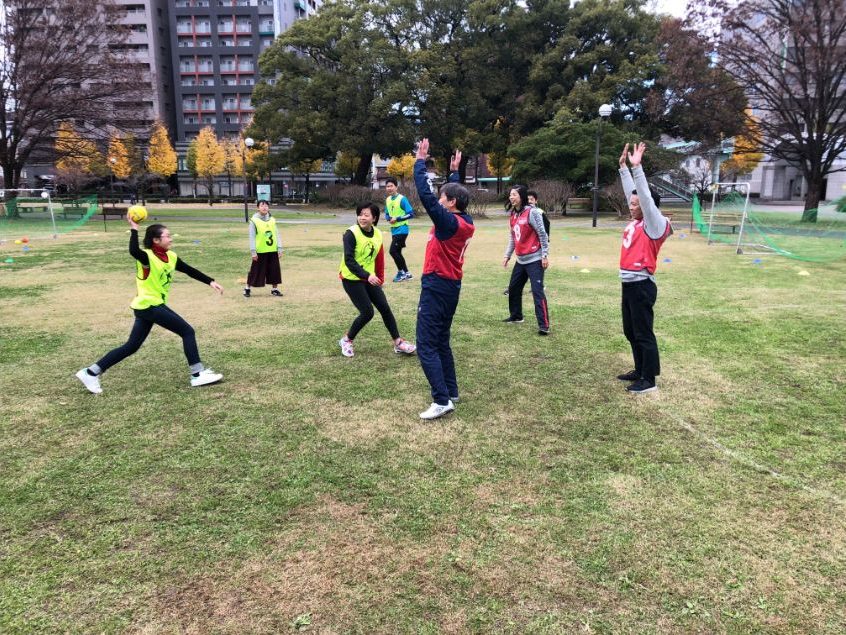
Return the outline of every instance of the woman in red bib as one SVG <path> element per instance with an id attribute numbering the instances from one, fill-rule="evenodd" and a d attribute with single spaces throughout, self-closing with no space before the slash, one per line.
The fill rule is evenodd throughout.
<path id="1" fill-rule="evenodd" d="M 654 275 L 660 248 L 672 231 L 670 220 L 659 211 L 660 198 L 649 186 L 641 164 L 646 144 L 640 143 L 635 145 L 632 152 L 628 153 L 629 143 L 625 146 L 619 160 L 621 181 L 624 191 L 630 196 L 629 205 L 631 220 L 624 230 L 621 249 L 619 274 L 622 282 L 622 317 L 624 333 L 631 346 L 635 369 L 617 376 L 619 380 L 631 382 L 626 390 L 636 394 L 657 391 L 656 378 L 660 373 L 659 351 L 653 328 L 654 319 L 653 308 L 657 298 L 657 288 Z M 626 164 L 627 157 L 631 168 L 631 173 Z"/>

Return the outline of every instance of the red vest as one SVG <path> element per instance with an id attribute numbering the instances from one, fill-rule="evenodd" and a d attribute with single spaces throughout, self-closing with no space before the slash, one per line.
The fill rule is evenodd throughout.
<path id="1" fill-rule="evenodd" d="M 529 255 L 540 250 L 541 246 L 538 236 L 535 230 L 529 222 L 531 211 L 531 207 L 527 207 L 519 213 L 512 213 L 510 219 L 511 230 L 513 235 L 516 255 L 519 256 Z"/>
<path id="2" fill-rule="evenodd" d="M 453 280 L 461 280 L 463 273 L 462 268 L 464 260 L 464 254 L 475 231 L 474 225 L 466 221 L 458 215 L 456 216 L 459 226 L 455 234 L 447 240 L 440 240 L 436 238 L 434 225 L 430 230 L 424 256 L 423 274 L 433 273 L 443 278 Z"/>
<path id="3" fill-rule="evenodd" d="M 657 266 L 657 257 L 661 247 L 672 230 L 669 220 L 663 235 L 657 239 L 650 238 L 645 232 L 642 218 L 641 220 L 632 220 L 626 227 L 624 231 L 620 259 L 620 269 L 632 271 L 639 271 L 646 269 L 650 274 L 654 274 Z"/>

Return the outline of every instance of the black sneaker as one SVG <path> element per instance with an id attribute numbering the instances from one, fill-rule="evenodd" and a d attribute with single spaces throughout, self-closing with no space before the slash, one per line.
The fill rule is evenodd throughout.
<path id="1" fill-rule="evenodd" d="M 629 393 L 640 394 L 656 391 L 658 388 L 654 381 L 650 381 L 642 378 L 636 381 L 626 388 Z"/>
<path id="2" fill-rule="evenodd" d="M 243 288 L 243 296 L 248 298 L 251 294 L 251 290 L 249 288 L 245 288 L 244 290 Z"/>
<path id="3" fill-rule="evenodd" d="M 538 333 L 539 336 L 547 336 L 550 334 L 550 330 L 548 328 L 544 329 L 545 328 L 539 328 Z"/>
<path id="4" fill-rule="evenodd" d="M 634 382 L 640 379 L 640 374 L 636 370 L 632 370 L 627 373 L 618 375 L 616 379 L 623 381 Z"/>
<path id="5" fill-rule="evenodd" d="M 505 323 L 510 323 L 514 324 L 518 323 L 522 323 L 524 322 L 524 318 L 518 318 L 508 317 L 508 318 L 501 320 Z"/>
<path id="6" fill-rule="evenodd" d="M 271 295 L 277 297 L 283 297 L 283 293 L 280 290 L 276 289 L 272 289 L 271 291 Z"/>

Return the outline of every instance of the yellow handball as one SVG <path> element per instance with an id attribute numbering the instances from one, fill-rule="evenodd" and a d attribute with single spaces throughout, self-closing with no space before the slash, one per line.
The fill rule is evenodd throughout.
<path id="1" fill-rule="evenodd" d="M 135 222 L 138 223 L 144 221 L 147 217 L 147 211 L 144 206 L 138 205 L 132 205 L 128 210 L 129 217 Z"/>

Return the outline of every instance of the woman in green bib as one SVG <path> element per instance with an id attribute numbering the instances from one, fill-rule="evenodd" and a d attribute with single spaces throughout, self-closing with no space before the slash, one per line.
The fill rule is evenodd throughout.
<path id="1" fill-rule="evenodd" d="M 136 259 L 136 278 L 137 294 L 130 305 L 135 315 L 135 321 L 128 340 L 125 344 L 109 352 L 97 362 L 80 370 L 75 376 L 94 394 L 101 394 L 100 375 L 108 369 L 137 351 L 143 343 L 154 325 L 158 325 L 179 335 L 182 339 L 184 351 L 189 365 L 190 385 L 194 387 L 214 383 L 222 379 L 222 375 L 203 365 L 198 352 L 194 329 L 180 316 L 166 305 L 172 279 L 173 271 L 179 271 L 211 287 L 222 294 L 223 288 L 211 278 L 183 262 L 170 248 L 172 240 L 169 230 L 162 224 L 149 225 L 145 233 L 143 251 L 138 244 L 138 225 L 128 216 L 130 227 L 129 253 Z"/>
<path id="2" fill-rule="evenodd" d="M 282 297 L 282 292 L 278 289 L 281 279 L 280 258 L 282 254 L 282 247 L 278 234 L 276 220 L 270 213 L 268 201 L 258 201 L 258 211 L 252 217 L 249 223 L 249 240 L 252 262 L 243 293 L 244 297 L 250 297 L 252 287 L 264 287 L 267 283 L 272 286 L 271 295 L 277 297 Z"/>
<path id="3" fill-rule="evenodd" d="M 396 321 L 381 286 L 384 279 L 384 251 L 382 233 L 374 226 L 378 223 L 379 207 L 369 202 L 358 206 L 356 210 L 357 222 L 346 231 L 343 238 L 344 252 L 341 260 L 339 274 L 344 289 L 359 312 L 348 331 L 339 341 L 342 353 L 346 358 L 354 355 L 353 341 L 358 333 L 374 316 L 374 305 L 379 312 L 393 340 L 394 351 L 399 354 L 412 355 L 417 347 L 400 337 Z"/>

